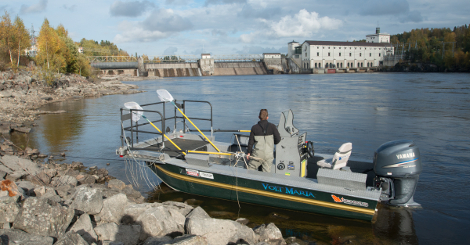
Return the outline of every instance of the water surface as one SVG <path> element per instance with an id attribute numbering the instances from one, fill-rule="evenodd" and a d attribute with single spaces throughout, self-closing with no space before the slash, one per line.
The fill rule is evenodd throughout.
<path id="1" fill-rule="evenodd" d="M 38 148 L 41 152 L 56 155 L 66 152 L 66 162 L 81 161 L 90 166 L 106 167 L 112 175 L 129 183 L 129 175 L 124 172 L 124 162 L 115 155 L 115 150 L 120 144 L 120 130 L 119 109 L 125 102 L 134 101 L 143 104 L 159 101 L 155 90 L 165 88 L 177 99 L 208 100 L 213 104 L 214 128 L 229 129 L 250 129 L 255 122 L 260 108 L 269 109 L 270 121 L 277 124 L 281 112 L 291 108 L 294 113 L 294 124 L 301 132 L 306 131 L 308 140 L 315 141 L 315 152 L 334 153 L 343 142 L 353 142 L 353 152 L 351 157 L 372 162 L 373 153 L 382 144 L 390 140 L 403 139 L 413 139 L 421 152 L 423 167 L 414 200 L 422 204 L 422 209 L 409 211 L 380 208 L 379 218 L 375 224 L 320 215 L 299 213 L 247 204 L 241 204 L 214 199 L 208 199 L 180 193 L 170 193 L 159 196 L 169 199 L 197 199 L 203 201 L 202 206 L 220 217 L 246 217 L 256 224 L 275 222 L 285 235 L 326 242 L 345 242 L 344 238 L 363 243 L 386 244 L 468 244 L 470 240 L 470 210 L 468 204 L 470 200 L 470 192 L 466 185 L 470 176 L 470 126 L 470 74 L 421 73 L 374 73 L 366 74 L 284 75 L 168 78 L 150 81 L 132 82 L 147 93 L 128 95 L 116 95 L 62 102 L 49 105 L 43 110 L 67 110 L 65 114 L 43 115 L 28 139 L 17 136 L 18 143 Z M 231 134 L 216 135 L 218 140 L 230 140 Z M 151 189 L 141 182 L 139 190 L 146 192 Z M 156 178 L 151 174 L 151 181 L 157 182 Z"/>

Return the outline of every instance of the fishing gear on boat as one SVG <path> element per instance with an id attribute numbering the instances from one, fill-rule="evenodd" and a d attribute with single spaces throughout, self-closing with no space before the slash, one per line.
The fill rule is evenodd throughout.
<path id="1" fill-rule="evenodd" d="M 160 89 L 156 91 L 160 100 L 163 102 L 171 102 L 180 113 L 192 124 L 207 141 L 219 152 L 221 151 L 212 143 L 209 138 L 205 136 L 203 132 L 199 130 L 199 128 L 183 113 L 179 107 L 175 104 L 174 99 L 170 93 L 166 90 L 164 89 Z"/>
<path id="2" fill-rule="evenodd" d="M 158 132 L 163 134 L 168 141 L 172 143 L 177 149 L 181 151 L 182 149 L 175 143 L 165 134 L 161 133 L 163 132 L 156 126 L 144 115 L 143 114 L 143 109 L 138 103 L 134 102 L 127 102 L 123 105 L 132 112 L 132 120 L 136 122 L 139 121 L 141 116 L 149 122 Z M 183 154 L 185 154 L 186 155 L 187 154 L 183 152 Z"/>

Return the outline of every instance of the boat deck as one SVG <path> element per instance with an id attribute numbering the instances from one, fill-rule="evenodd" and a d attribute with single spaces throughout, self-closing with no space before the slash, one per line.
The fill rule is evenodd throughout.
<path id="1" fill-rule="evenodd" d="M 164 141 L 165 148 L 161 149 L 161 143 L 149 144 L 144 145 L 141 147 L 136 146 L 131 150 L 143 150 L 150 151 L 163 152 L 167 154 L 171 157 L 176 157 L 181 154 L 181 151 L 176 148 L 172 143 L 168 141 Z M 189 150 L 193 150 L 208 151 L 206 146 L 208 143 L 204 141 L 188 139 L 175 138 L 171 140 L 183 151 Z"/>

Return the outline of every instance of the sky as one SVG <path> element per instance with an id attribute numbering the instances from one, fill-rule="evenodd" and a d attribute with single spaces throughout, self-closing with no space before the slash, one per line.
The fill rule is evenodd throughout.
<path id="1" fill-rule="evenodd" d="M 365 39 L 366 35 L 374 33 L 378 25 L 382 33 L 396 34 L 418 28 L 436 28 L 460 26 L 470 23 L 470 0 L 389 0 L 385 1 L 373 0 L 250 0 L 0 0 L 0 12 L 8 11 L 12 20 L 18 15 L 28 29 L 33 27 L 37 35 L 46 17 L 53 28 L 61 24 L 67 29 L 71 38 L 78 43 L 83 38 L 99 41 L 106 39 L 131 54 L 154 56 L 171 55 L 199 55 L 204 52 L 217 55 L 257 54 L 268 53 L 287 53 L 287 43 L 293 41 L 302 43 L 306 40 L 335 41 L 349 41 Z"/>

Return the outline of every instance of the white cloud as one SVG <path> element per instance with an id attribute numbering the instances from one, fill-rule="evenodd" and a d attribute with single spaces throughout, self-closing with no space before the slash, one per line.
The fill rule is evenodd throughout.
<path id="1" fill-rule="evenodd" d="M 47 6 L 48 0 L 40 0 L 39 3 L 28 6 L 26 5 L 22 5 L 20 9 L 20 13 L 22 14 L 37 13 L 44 12 Z"/>
<path id="2" fill-rule="evenodd" d="M 146 18 L 142 23 L 143 28 L 150 31 L 173 32 L 179 32 L 191 29 L 193 25 L 189 19 L 181 16 L 177 14 L 171 9 L 159 9 L 152 12 L 149 17 Z"/>
<path id="3" fill-rule="evenodd" d="M 278 21 L 270 21 L 263 19 L 259 20 L 266 25 L 267 29 L 240 35 L 240 40 L 245 43 L 250 43 L 261 38 L 274 37 L 309 37 L 321 30 L 329 30 L 338 29 L 342 24 L 341 20 L 328 17 L 319 17 L 319 14 L 315 12 L 309 12 L 303 9 L 293 16 L 289 15 L 283 17 Z"/>
<path id="4" fill-rule="evenodd" d="M 121 32 L 121 34 L 117 34 L 114 39 L 115 44 L 116 43 L 139 42 L 151 42 L 170 37 L 170 33 L 161 32 L 157 30 L 153 31 L 146 30 L 142 27 L 136 22 L 129 22 L 125 21 L 119 24 L 119 29 Z"/>

